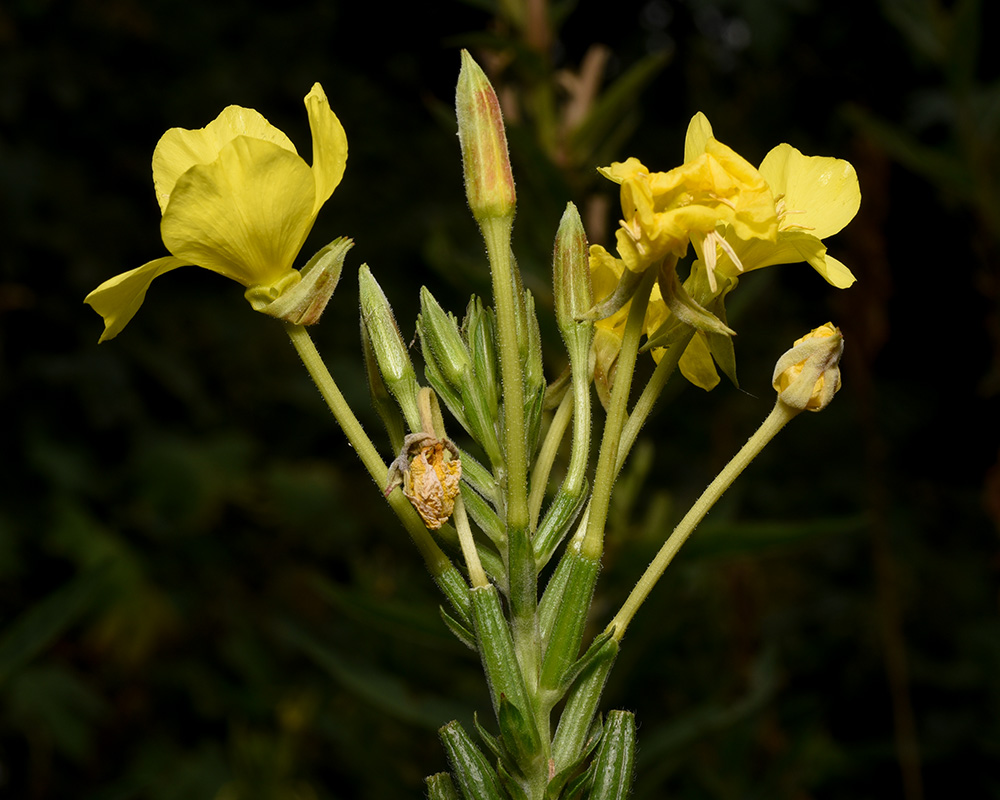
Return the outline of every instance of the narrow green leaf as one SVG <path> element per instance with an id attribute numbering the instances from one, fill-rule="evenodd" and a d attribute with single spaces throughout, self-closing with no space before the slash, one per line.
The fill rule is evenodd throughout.
<path id="1" fill-rule="evenodd" d="M 439 729 L 439 734 L 450 764 L 454 778 L 458 784 L 464 800 L 507 800 L 501 788 L 497 774 L 489 764 L 481 751 L 477 748 L 463 728 L 456 720 Z"/>
<path id="2" fill-rule="evenodd" d="M 608 713 L 601 745 L 594 763 L 593 783 L 588 800 L 625 800 L 629 796 L 633 777 L 636 732 L 634 715 L 630 712 L 616 710 Z"/>
<path id="3" fill-rule="evenodd" d="M 460 795 L 455 787 L 450 775 L 442 772 L 427 777 L 425 781 L 428 791 L 428 800 L 460 800 Z"/>

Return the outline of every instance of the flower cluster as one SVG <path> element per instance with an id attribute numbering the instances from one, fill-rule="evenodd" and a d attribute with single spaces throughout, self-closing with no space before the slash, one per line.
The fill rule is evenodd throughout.
<path id="1" fill-rule="evenodd" d="M 672 315 L 698 329 L 679 362 L 683 374 L 694 384 L 711 390 L 719 381 L 713 360 L 719 339 L 728 337 L 723 300 L 744 273 L 776 264 L 806 262 L 836 288 L 846 288 L 856 280 L 847 267 L 828 253 L 822 240 L 840 231 L 855 215 L 861 202 L 856 172 L 846 160 L 805 155 L 787 143 L 771 149 L 757 169 L 714 136 L 707 118 L 698 112 L 689 123 L 685 144 L 685 163 L 667 173 L 652 173 L 634 157 L 599 171 L 620 185 L 623 218 L 616 233 L 618 258 L 599 245 L 592 246 L 590 264 L 597 297 L 604 297 L 646 269 L 659 269 L 659 286 L 653 290 L 644 328 L 657 361 L 672 341 L 668 333 L 677 331 Z M 606 318 L 598 321 L 595 339 L 595 371 L 600 381 L 612 374 L 627 309 L 617 302 Z M 686 255 L 690 244 L 697 254 L 688 279 L 682 284 L 676 280 L 676 262 Z"/>

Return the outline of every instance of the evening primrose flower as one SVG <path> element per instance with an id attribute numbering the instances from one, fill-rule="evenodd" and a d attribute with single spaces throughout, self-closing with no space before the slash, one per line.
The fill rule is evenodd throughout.
<path id="1" fill-rule="evenodd" d="M 688 244 L 693 242 L 700 252 L 715 252 L 715 246 L 727 247 L 720 232 L 730 227 L 742 238 L 774 241 L 778 228 L 774 198 L 765 179 L 753 166 L 734 151 L 711 136 L 707 119 L 699 112 L 690 122 L 685 152 L 685 163 L 667 173 L 652 173 L 635 157 L 600 169 L 601 174 L 619 184 L 623 216 L 616 234 L 618 252 L 630 272 L 641 272 L 668 257 L 679 258 L 686 255 Z"/>
<path id="2" fill-rule="evenodd" d="M 627 304 L 611 315 L 595 322 L 591 350 L 595 387 L 602 405 L 607 409 L 629 309 Z M 620 259 L 616 259 L 603 248 L 593 245 L 590 252 L 590 269 L 594 297 L 605 297 L 612 293 L 626 271 L 625 263 Z M 669 314 L 658 285 L 654 284 L 652 288 L 643 327 L 645 333 L 658 329 Z"/>
<path id="3" fill-rule="evenodd" d="M 793 146 L 783 143 L 774 148 L 766 155 L 759 168 L 775 196 L 778 219 L 778 234 L 774 241 L 744 238 L 734 228 L 727 232 L 726 239 L 729 246 L 721 257 L 718 269 L 729 275 L 753 270 L 772 265 L 805 261 L 829 283 L 838 288 L 847 288 L 855 282 L 855 277 L 844 264 L 829 254 L 822 240 L 840 231 L 854 218 L 860 206 L 860 191 L 856 172 L 848 161 L 831 157 L 805 156 Z"/>
<path id="4" fill-rule="evenodd" d="M 305 297 L 289 304 L 288 299 L 304 275 L 292 266 L 321 208 L 342 179 L 347 157 L 346 135 L 318 82 L 304 99 L 312 135 L 313 166 L 304 161 L 288 138 L 255 110 L 230 105 L 211 123 L 199 130 L 168 129 L 155 148 L 152 161 L 154 187 L 162 215 L 161 236 L 169 254 L 105 281 L 85 299 L 106 321 L 100 342 L 115 337 L 138 311 L 152 280 L 178 267 L 194 265 L 216 272 L 247 287 L 246 296 L 256 310 L 306 325 L 316 319 L 332 289 L 351 240 L 341 238 L 324 249 L 307 265 L 309 292 L 327 293 L 325 298 Z M 319 276 L 333 269 L 336 274 Z"/>

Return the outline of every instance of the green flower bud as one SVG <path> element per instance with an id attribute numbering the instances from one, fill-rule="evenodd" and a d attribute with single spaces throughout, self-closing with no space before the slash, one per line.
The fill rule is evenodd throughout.
<path id="1" fill-rule="evenodd" d="M 455 317 L 444 310 L 425 286 L 420 291 L 421 313 L 418 319 L 418 330 L 422 343 L 426 344 L 442 375 L 454 391 L 458 392 L 467 375 L 471 373 L 472 365 L 468 350 L 459 330 Z"/>
<path id="2" fill-rule="evenodd" d="M 411 430 L 421 430 L 421 425 L 417 397 L 419 389 L 414 369 L 387 298 L 366 264 L 359 269 L 359 288 L 362 323 L 367 333 L 370 345 L 385 383 L 396 399 Z"/>
<path id="3" fill-rule="evenodd" d="M 462 63 L 456 91 L 456 113 L 458 121 L 458 132 L 462 153 L 467 198 L 474 217 L 479 223 L 488 218 L 513 217 L 516 198 L 504 127 L 498 99 L 488 79 L 467 51 L 462 50 Z"/>
<path id="4" fill-rule="evenodd" d="M 421 290 L 421 311 L 417 325 L 425 360 L 425 376 L 463 426 L 484 449 L 494 466 L 503 462 L 496 430 L 497 412 L 492 408 L 483 382 L 476 373 L 472 359 L 454 316 L 444 311 L 430 292 L 424 286 Z"/>
<path id="5" fill-rule="evenodd" d="M 577 322 L 594 304 L 588 245 L 580 216 L 574 204 L 568 203 L 557 232 L 554 250 L 554 294 L 556 320 L 565 339 L 578 327 L 589 328 L 586 324 Z"/>
<path id="6" fill-rule="evenodd" d="M 474 372 L 485 394 L 490 411 L 495 416 L 499 413 L 500 399 L 500 372 L 495 343 L 495 316 L 491 307 L 484 306 L 480 298 L 474 297 L 470 300 L 462 328 L 473 363 Z"/>

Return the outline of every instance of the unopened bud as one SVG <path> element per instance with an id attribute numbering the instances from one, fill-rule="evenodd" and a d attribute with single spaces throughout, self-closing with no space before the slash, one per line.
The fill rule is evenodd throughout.
<path id="1" fill-rule="evenodd" d="M 782 402 L 794 409 L 802 410 L 819 411 L 827 406 L 841 386 L 839 363 L 844 348 L 842 333 L 831 323 L 826 323 L 796 341 L 791 349 L 777 361 L 772 383 Z"/>
<path id="2" fill-rule="evenodd" d="M 458 123 L 458 132 L 462 153 L 467 198 L 474 217 L 479 223 L 488 218 L 513 217 L 516 198 L 508 151 L 506 136 L 498 100 L 493 88 L 485 74 L 467 51 L 462 50 L 462 63 L 456 91 L 456 112 Z"/>
<path id="3" fill-rule="evenodd" d="M 300 271 L 290 270 L 283 280 L 269 286 L 255 285 L 246 289 L 245 296 L 255 310 L 297 325 L 311 325 L 318 322 L 339 281 L 346 253 L 353 245 L 353 239 L 340 237 L 317 252 Z"/>
<path id="4" fill-rule="evenodd" d="M 576 328 L 589 329 L 589 324 L 576 322 L 594 305 L 593 290 L 587 240 L 579 214 L 574 204 L 568 203 L 556 235 L 554 250 L 554 296 L 556 320 L 565 339 Z"/>
<path id="5" fill-rule="evenodd" d="M 396 398 L 410 427 L 419 429 L 419 412 L 417 404 L 417 394 L 419 390 L 414 369 L 388 300 L 366 264 L 359 269 L 359 290 L 362 323 L 366 329 L 372 350 L 385 383 Z"/>
<path id="6" fill-rule="evenodd" d="M 421 340 L 453 391 L 460 392 L 463 384 L 471 373 L 472 367 L 470 356 L 454 316 L 444 310 L 426 287 L 422 287 L 420 292 L 421 310 L 417 325 Z"/>

